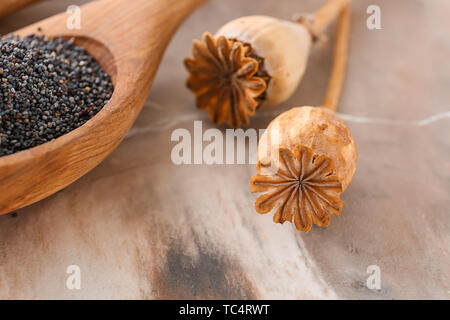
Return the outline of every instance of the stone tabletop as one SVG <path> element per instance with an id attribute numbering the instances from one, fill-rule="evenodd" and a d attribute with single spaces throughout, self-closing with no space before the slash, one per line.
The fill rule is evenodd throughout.
<path id="1" fill-rule="evenodd" d="M 256 196 L 250 193 L 249 180 L 256 170 L 253 164 L 217 165 L 175 165 L 171 160 L 172 132 L 182 127 L 194 133 L 194 120 L 202 120 L 203 130 L 214 127 L 204 112 L 196 109 L 193 97 L 184 85 L 187 74 L 181 61 L 191 53 L 191 40 L 200 37 L 204 31 L 215 31 L 227 21 L 244 15 L 261 14 L 290 19 L 294 12 L 313 12 L 323 1 L 299 0 L 211 0 L 186 20 L 169 46 L 155 80 L 149 97 L 135 125 L 117 150 L 93 171 L 62 191 L 32 206 L 0 218 L 0 298 L 98 299 L 118 298 L 157 299 L 161 298 L 348 299 L 450 298 L 450 58 L 450 19 L 450 2 L 446 0 L 358 0 L 353 3 L 348 74 L 338 112 L 354 134 L 359 153 L 358 167 L 352 183 L 343 195 L 344 209 L 340 217 L 332 217 L 329 228 L 314 227 L 308 234 L 299 233 L 291 224 L 273 224 L 271 215 L 261 216 L 254 211 L 253 204 Z M 260 113 L 252 120 L 252 128 L 263 130 L 276 115 L 294 106 L 321 104 L 330 70 L 333 38 L 330 32 L 329 41 L 313 49 L 304 80 L 292 98 L 281 106 Z M 85 1 L 50 0 L 25 9 L 0 21 L 0 30 L 3 34 Z M 367 7 L 376 3 L 381 9 L 382 30 L 370 30 L 366 27 Z M 66 285 L 68 266 L 78 265 L 81 276 L 81 290 L 69 290 Z M 381 273 L 381 288 L 372 290 L 365 283 L 375 268 Z"/>

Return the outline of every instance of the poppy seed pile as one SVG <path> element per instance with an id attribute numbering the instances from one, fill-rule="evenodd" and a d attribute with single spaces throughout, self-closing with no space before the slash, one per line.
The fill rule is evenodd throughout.
<path id="1" fill-rule="evenodd" d="M 66 40 L 62 38 L 50 40 L 40 36 L 32 35 L 22 38 L 13 35 L 0 40 L 0 157 L 18 152 L 47 142 L 57 138 L 81 126 L 101 110 L 111 97 L 113 92 L 113 85 L 108 74 L 102 70 L 93 57 L 87 54 L 85 49 L 74 45 L 73 40 Z"/>

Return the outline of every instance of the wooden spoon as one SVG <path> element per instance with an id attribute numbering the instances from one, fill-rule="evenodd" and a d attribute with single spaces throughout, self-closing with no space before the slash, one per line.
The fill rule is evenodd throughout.
<path id="1" fill-rule="evenodd" d="M 40 0 L 1 0 L 0 9 L 0 17 L 2 17 L 6 15 L 22 8 L 34 2 L 42 1 Z"/>
<path id="2" fill-rule="evenodd" d="M 34 203 L 62 189 L 82 176 L 97 165 L 117 147 L 137 117 L 146 99 L 159 64 L 171 37 L 185 17 L 206 0 L 98 0 L 81 7 L 81 30 L 69 30 L 66 26 L 67 13 L 62 13 L 22 29 L 13 33 L 23 36 L 35 33 L 53 37 L 75 37 L 77 45 L 83 46 L 99 63 L 111 77 L 115 87 L 111 100 L 98 114 L 81 127 L 59 138 L 45 144 L 8 156 L 0 157 L 0 214 L 10 212 Z"/>

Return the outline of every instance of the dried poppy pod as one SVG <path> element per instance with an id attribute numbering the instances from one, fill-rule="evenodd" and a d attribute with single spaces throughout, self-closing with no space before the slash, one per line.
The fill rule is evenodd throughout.
<path id="1" fill-rule="evenodd" d="M 251 178 L 251 192 L 265 192 L 254 202 L 257 213 L 265 214 L 277 207 L 273 218 L 274 222 L 281 223 L 288 221 L 293 222 L 298 230 L 308 232 L 314 223 L 319 226 L 328 226 L 330 219 L 329 214 L 339 215 L 343 206 L 339 196 L 347 187 L 353 178 L 357 162 L 357 153 L 354 138 L 344 122 L 334 114 L 342 89 L 347 59 L 350 15 L 348 6 L 341 11 L 337 32 L 334 60 L 326 96 L 323 103 L 323 107 L 295 107 L 275 118 L 269 125 L 258 144 L 258 155 L 257 174 Z"/>
<path id="2" fill-rule="evenodd" d="M 338 195 L 346 189 L 353 177 L 357 162 L 357 153 L 354 138 L 344 122 L 340 119 L 329 109 L 314 107 L 295 107 L 275 118 L 262 136 L 258 146 L 258 156 L 257 173 L 251 180 L 251 192 L 266 192 L 256 200 L 255 207 L 257 212 L 262 214 L 270 212 L 274 207 L 279 207 L 274 215 L 274 222 L 281 223 L 294 219 L 294 223 L 298 230 L 306 232 L 310 230 L 313 222 L 319 226 L 327 226 L 330 220 L 329 213 L 336 215 L 340 214 L 343 205 Z"/>
<path id="3" fill-rule="evenodd" d="M 224 122 L 233 127 L 238 127 L 242 124 L 248 125 L 251 117 L 259 107 L 270 107 L 286 101 L 293 93 L 298 86 L 305 71 L 312 42 L 336 17 L 341 9 L 348 4 L 349 0 L 331 0 L 308 21 L 293 22 L 265 16 L 251 16 L 239 18 L 228 23 L 218 30 L 214 37 L 210 33 L 205 33 L 201 41 L 194 40 L 193 57 L 185 59 L 185 65 L 190 75 L 187 81 L 187 87 L 196 94 L 197 106 L 202 109 L 207 109 L 212 120 L 218 124 Z"/>

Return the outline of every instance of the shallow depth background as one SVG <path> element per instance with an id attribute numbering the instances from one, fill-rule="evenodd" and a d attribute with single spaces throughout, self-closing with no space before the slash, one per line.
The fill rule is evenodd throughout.
<path id="1" fill-rule="evenodd" d="M 445 0 L 363 0 L 353 1 L 351 45 L 348 73 L 339 112 L 354 134 L 359 152 L 358 168 L 352 183 L 343 195 L 344 209 L 340 217 L 333 217 L 328 228 L 315 228 L 308 234 L 300 234 L 288 223 L 280 225 L 271 222 L 271 215 L 259 216 L 253 209 L 254 196 L 250 193 L 249 180 L 255 171 L 254 165 L 174 166 L 170 159 L 172 131 L 177 128 L 193 129 L 193 120 L 203 120 L 203 130 L 214 127 L 204 112 L 196 109 L 193 97 L 184 86 L 186 73 L 182 65 L 183 58 L 191 53 L 191 41 L 207 30 L 213 32 L 228 20 L 250 14 L 263 14 L 290 19 L 293 12 L 312 12 L 326 1 L 312 0 L 213 0 L 194 13 L 179 30 L 168 49 L 155 81 L 149 98 L 136 124 L 120 147 L 97 168 L 74 184 L 50 198 L 14 214 L 0 217 L 0 298 L 255 298 L 274 299 L 337 298 L 388 299 L 411 298 L 450 299 L 450 199 L 450 107 L 450 37 L 450 2 Z M 313 50 L 304 80 L 295 95 L 280 107 L 259 113 L 252 121 L 252 128 L 265 128 L 273 117 L 295 105 L 319 105 L 326 89 L 332 50 L 332 37 L 326 44 Z M 65 9 L 70 4 L 80 4 L 88 1 L 52 0 L 33 6 L 0 21 L 0 33 L 6 33 Z M 377 3 L 382 9 L 382 30 L 369 31 L 366 27 L 366 7 Z M 66 288 L 67 267 L 73 264 L 81 267 L 82 289 L 71 291 Z M 381 290 L 373 291 L 366 288 L 367 267 L 375 264 L 381 268 Z"/>

